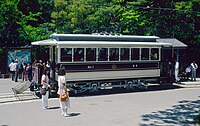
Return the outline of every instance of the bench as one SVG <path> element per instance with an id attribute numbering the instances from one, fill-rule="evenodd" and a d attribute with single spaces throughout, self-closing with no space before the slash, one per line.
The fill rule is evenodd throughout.
<path id="1" fill-rule="evenodd" d="M 12 91 L 13 91 L 16 98 L 16 99 L 21 100 L 19 96 L 20 94 L 24 94 L 25 91 L 30 87 L 31 83 L 32 82 L 27 81 L 25 82 L 20 84 L 13 88 L 12 87 Z M 34 93 L 30 92 L 32 93 L 29 92 L 28 94 L 34 95 L 36 97 Z"/>

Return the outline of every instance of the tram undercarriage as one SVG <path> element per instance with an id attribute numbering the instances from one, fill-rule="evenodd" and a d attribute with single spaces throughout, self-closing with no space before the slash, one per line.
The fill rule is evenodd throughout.
<path id="1" fill-rule="evenodd" d="M 98 92 L 101 90 L 116 89 L 114 88 L 122 89 L 126 89 L 130 90 L 136 88 L 144 89 L 147 90 L 149 82 L 150 83 L 157 83 L 159 79 L 157 78 L 149 78 L 144 79 L 129 79 L 111 80 L 104 80 L 94 81 L 76 82 L 68 82 L 67 85 L 71 90 L 74 94 L 78 94 L 86 92 L 91 92 L 89 93 Z"/>

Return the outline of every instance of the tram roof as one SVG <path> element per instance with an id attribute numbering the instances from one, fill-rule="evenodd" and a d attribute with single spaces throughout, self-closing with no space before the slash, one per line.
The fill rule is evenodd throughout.
<path id="1" fill-rule="evenodd" d="M 154 36 L 144 36 L 128 35 L 124 35 L 118 34 L 120 35 L 112 34 L 57 34 L 55 33 L 50 36 L 51 38 L 56 40 L 59 41 L 129 41 L 146 42 L 156 42 L 156 38 L 157 39 L 160 37 Z"/>
<path id="2" fill-rule="evenodd" d="M 48 39 L 46 40 L 37 41 L 30 43 L 33 45 L 49 45 L 56 46 L 58 44 L 56 40 L 52 39 Z"/>
<path id="3" fill-rule="evenodd" d="M 173 47 L 179 49 L 189 47 L 187 45 L 178 40 L 174 38 L 160 38 L 156 40 L 161 43 L 169 43 L 173 45 Z"/>
<path id="4" fill-rule="evenodd" d="M 49 40 L 38 41 L 30 43 L 33 45 L 47 45 L 58 46 L 62 46 L 79 47 L 77 46 L 82 47 L 90 47 L 99 46 L 110 47 L 123 46 L 121 47 L 126 46 L 136 45 L 139 46 L 168 46 L 166 47 L 171 46 L 173 45 L 169 43 L 152 42 L 132 42 L 116 41 L 57 41 L 53 39 L 49 39 Z"/>

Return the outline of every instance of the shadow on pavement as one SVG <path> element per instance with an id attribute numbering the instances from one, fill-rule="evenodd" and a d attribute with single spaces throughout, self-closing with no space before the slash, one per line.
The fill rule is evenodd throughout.
<path id="1" fill-rule="evenodd" d="M 52 108 L 52 110 L 55 109 L 60 109 L 60 107 L 50 107 L 49 109 L 51 110 Z"/>
<path id="2" fill-rule="evenodd" d="M 194 119 L 198 114 L 198 113 L 200 106 L 200 100 L 192 101 L 187 100 L 183 100 L 178 102 L 180 103 L 177 105 L 172 106 L 172 108 L 164 110 L 165 111 L 160 111 L 149 113 L 151 114 L 146 114 L 142 116 L 142 120 L 146 123 L 142 124 L 139 125 L 141 126 L 158 126 L 162 125 L 169 126 L 178 126 L 176 125 L 185 126 L 194 125 L 195 123 Z"/>
<path id="3" fill-rule="evenodd" d="M 79 116 L 81 113 L 69 113 L 69 117 Z"/>

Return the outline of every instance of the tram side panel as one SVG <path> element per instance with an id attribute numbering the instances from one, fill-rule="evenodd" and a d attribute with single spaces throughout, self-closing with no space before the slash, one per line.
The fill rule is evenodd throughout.
<path id="1" fill-rule="evenodd" d="M 95 63 L 83 63 L 75 64 L 71 63 L 67 64 L 61 64 L 63 68 L 65 68 L 67 74 L 66 78 L 67 77 L 69 81 L 89 80 L 110 79 L 114 79 L 133 78 L 142 78 L 149 77 L 147 78 L 154 77 L 160 77 L 160 73 L 159 62 L 155 61 L 157 62 L 124 62 L 100 63 L 101 62 Z"/>
<path id="2" fill-rule="evenodd" d="M 85 63 L 75 64 L 62 64 L 62 67 L 64 67 L 66 71 L 67 85 L 69 86 L 73 86 L 74 84 L 77 86 L 82 88 L 81 91 L 82 92 L 89 90 L 106 89 L 118 87 L 123 88 L 121 87 L 128 88 L 133 88 L 134 86 L 138 87 L 143 85 L 139 85 L 144 81 L 149 81 L 157 83 L 160 76 L 160 73 L 159 62 L 134 62 L 120 63 L 115 62 L 115 63 Z M 93 89 L 96 88 L 98 89 Z"/>
<path id="3" fill-rule="evenodd" d="M 160 76 L 160 69 L 150 69 L 148 70 L 135 70 L 117 71 L 107 71 L 89 72 L 68 72 L 66 76 L 67 80 L 67 85 L 69 86 L 73 86 L 74 84 L 78 87 L 82 88 L 82 92 L 86 91 L 86 90 L 90 91 L 91 90 L 108 89 L 117 88 L 134 88 L 132 87 L 147 88 L 143 85 L 140 84 L 143 83 L 139 81 L 143 80 L 141 81 L 146 81 L 150 80 L 157 81 Z"/>
<path id="4" fill-rule="evenodd" d="M 147 78 L 151 78 L 155 77 L 159 78 L 160 76 L 160 69 L 151 69 L 149 70 L 132 70 L 116 71 L 105 71 L 89 72 L 68 72 L 66 76 L 67 80 L 70 81 L 88 81 L 105 80 L 122 79 L 134 79 L 139 78 L 137 79 Z"/>

